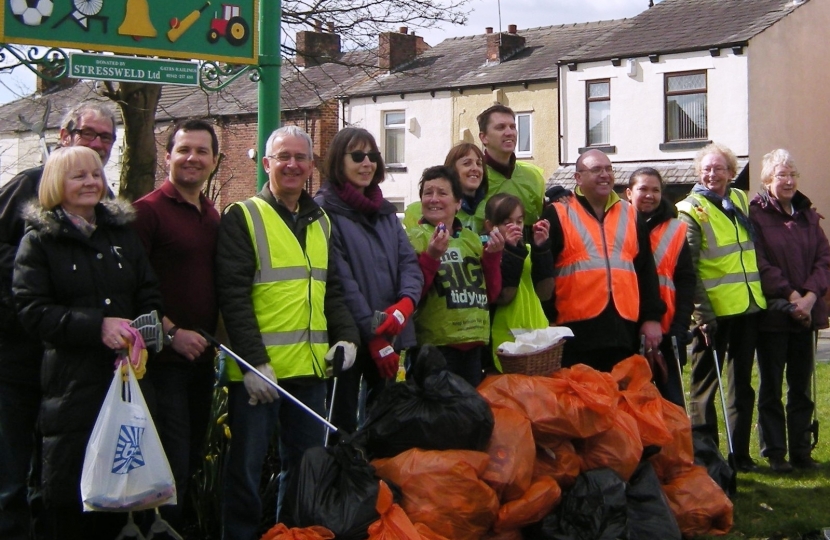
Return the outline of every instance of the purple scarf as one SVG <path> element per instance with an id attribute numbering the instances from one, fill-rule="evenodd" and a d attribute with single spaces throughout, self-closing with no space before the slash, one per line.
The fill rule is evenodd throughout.
<path id="1" fill-rule="evenodd" d="M 383 194 L 378 184 L 372 184 L 364 189 L 363 193 L 357 190 L 352 184 L 347 181 L 340 185 L 331 183 L 331 187 L 348 206 L 364 215 L 372 215 L 377 213 L 383 201 Z"/>

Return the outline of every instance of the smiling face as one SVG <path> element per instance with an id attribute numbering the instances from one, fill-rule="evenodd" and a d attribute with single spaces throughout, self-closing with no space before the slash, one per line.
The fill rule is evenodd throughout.
<path id="1" fill-rule="evenodd" d="M 101 115 L 94 111 L 88 111 L 79 118 L 76 128 L 71 132 L 61 129 L 60 134 L 61 144 L 64 146 L 86 146 L 98 153 L 103 164 L 106 164 L 110 156 L 115 140 L 115 127 L 109 118 Z M 97 135 L 91 141 L 81 136 L 81 132 L 86 132 Z M 101 135 L 108 140 L 102 141 Z"/>
<path id="2" fill-rule="evenodd" d="M 444 178 L 438 178 L 426 181 L 423 186 L 423 190 L 421 198 L 422 206 L 422 213 L 425 220 L 432 225 L 436 226 L 440 223 L 446 224 L 449 228 L 453 222 L 456 213 L 460 208 L 460 202 L 453 195 L 451 182 Z"/>
<path id="3" fill-rule="evenodd" d="M 313 155 L 307 141 L 302 138 L 293 136 L 286 136 L 274 139 L 269 155 L 263 158 L 263 165 L 266 172 L 269 176 L 269 186 L 272 193 L 279 199 L 298 197 L 304 188 L 306 182 L 311 176 L 313 165 Z"/>
<path id="4" fill-rule="evenodd" d="M 629 200 L 639 212 L 646 214 L 653 212 L 657 209 L 660 203 L 662 194 L 662 187 L 659 179 L 653 175 L 641 174 L 636 179 L 634 185 L 626 190 L 627 195 Z"/>
<path id="5" fill-rule="evenodd" d="M 201 130 L 186 131 L 181 129 L 175 134 L 173 146 L 170 152 L 166 154 L 166 160 L 169 170 L 169 177 L 172 183 L 178 187 L 188 189 L 201 189 L 203 185 L 208 179 L 218 163 L 218 156 L 213 154 L 211 136 L 209 132 Z"/>
<path id="6" fill-rule="evenodd" d="M 703 157 L 700 163 L 700 183 L 706 188 L 722 197 L 725 195 L 728 186 L 734 174 L 729 169 L 727 160 L 721 153 L 710 153 Z"/>
<path id="7" fill-rule="evenodd" d="M 481 184 L 483 178 L 484 166 L 482 159 L 475 151 L 471 150 L 464 156 L 458 159 L 455 163 L 455 168 L 459 176 L 464 195 L 473 196 Z"/>
<path id="8" fill-rule="evenodd" d="M 94 213 L 94 207 L 101 199 L 105 191 L 103 171 L 93 158 L 80 156 L 73 163 L 64 181 L 64 191 L 61 205 L 66 211 L 89 219 Z"/>
<path id="9" fill-rule="evenodd" d="M 515 119 L 514 117 L 507 113 L 501 112 L 495 112 L 490 115 L 486 131 L 479 134 L 480 140 L 491 156 L 500 162 L 506 163 L 515 149 L 518 134 Z"/>
<path id="10" fill-rule="evenodd" d="M 789 207 L 797 189 L 798 179 L 798 173 L 796 169 L 785 164 L 775 166 L 774 173 L 768 186 L 769 193 L 783 205 Z"/>
<path id="11" fill-rule="evenodd" d="M 343 168 L 346 178 L 350 184 L 362 193 L 371 184 L 378 166 L 376 162 L 372 162 L 368 154 L 374 152 L 369 144 L 364 142 L 357 144 L 354 148 L 349 148 L 347 153 L 343 157 Z M 360 152 L 364 154 L 363 159 L 359 162 L 355 162 L 354 158 L 351 154 L 355 152 Z"/>
<path id="12" fill-rule="evenodd" d="M 603 152 L 596 150 L 590 150 L 581 156 L 581 162 L 578 167 L 574 177 L 583 194 L 589 201 L 593 203 L 605 201 L 613 190 L 614 182 L 614 174 L 612 165 L 610 160 Z"/>

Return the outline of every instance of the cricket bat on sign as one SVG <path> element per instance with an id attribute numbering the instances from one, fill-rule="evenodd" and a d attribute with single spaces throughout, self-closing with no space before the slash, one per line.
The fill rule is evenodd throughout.
<path id="1" fill-rule="evenodd" d="M 211 4 L 208 0 L 200 9 L 192 11 L 181 21 L 177 21 L 175 18 L 171 23 L 171 29 L 167 32 L 167 36 L 170 42 L 175 42 L 197 21 L 203 11 Z"/>

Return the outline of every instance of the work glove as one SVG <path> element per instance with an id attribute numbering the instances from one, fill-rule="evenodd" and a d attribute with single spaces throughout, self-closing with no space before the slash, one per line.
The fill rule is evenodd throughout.
<path id="1" fill-rule="evenodd" d="M 413 301 L 409 297 L 405 297 L 388 308 L 384 312 L 387 316 L 385 320 L 375 329 L 375 335 L 381 335 L 396 336 L 400 334 L 407 320 L 412 314 L 415 308 Z"/>
<path id="2" fill-rule="evenodd" d="M 713 319 L 699 326 L 699 329 L 702 334 L 704 338 L 705 344 L 709 347 L 713 346 L 715 336 L 716 336 L 718 326 L 717 323 L 717 319 Z"/>
<path id="3" fill-rule="evenodd" d="M 272 385 L 267 383 L 253 371 L 247 371 L 243 378 L 243 384 L 250 397 L 249 404 L 253 406 L 259 403 L 271 403 L 280 398 L 278 392 Z M 277 382 L 275 374 L 269 363 L 258 365 L 255 369 L 269 380 L 275 383 Z"/>
<path id="4" fill-rule="evenodd" d="M 375 337 L 369 342 L 368 347 L 371 355 L 377 367 L 379 373 L 382 378 L 389 379 L 395 377 L 398 371 L 400 356 L 394 350 L 387 340 L 380 337 Z"/>
<path id="5" fill-rule="evenodd" d="M 342 371 L 346 371 L 352 367 L 355 361 L 357 349 L 354 343 L 343 341 L 338 341 L 335 345 L 330 348 L 324 357 L 327 363 L 327 376 L 331 377 L 333 373 L 333 364 L 335 353 L 337 347 L 343 347 L 344 354 L 344 358 L 342 367 Z"/>

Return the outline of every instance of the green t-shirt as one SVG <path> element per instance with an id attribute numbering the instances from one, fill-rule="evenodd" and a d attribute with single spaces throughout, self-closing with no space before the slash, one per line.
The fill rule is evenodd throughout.
<path id="1" fill-rule="evenodd" d="M 516 160 L 513 176 L 509 179 L 491 167 L 487 165 L 488 185 L 488 192 L 484 200 L 477 207 L 474 220 L 478 231 L 483 229 L 484 215 L 487 199 L 498 193 L 506 193 L 511 194 L 519 198 L 524 206 L 525 214 L 525 223 L 530 226 L 540 218 L 543 208 L 544 201 L 545 181 L 542 169 L 536 165 Z"/>

